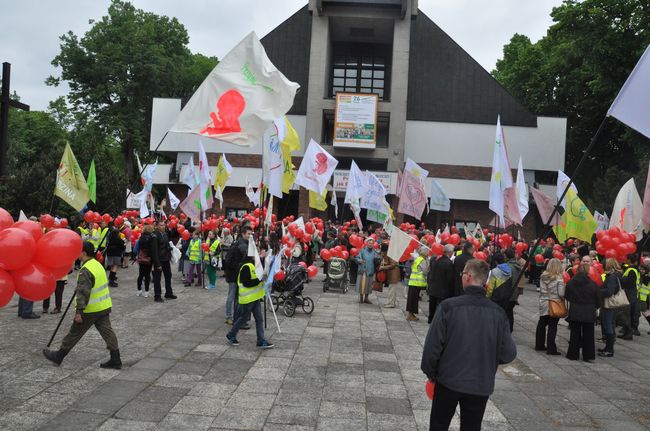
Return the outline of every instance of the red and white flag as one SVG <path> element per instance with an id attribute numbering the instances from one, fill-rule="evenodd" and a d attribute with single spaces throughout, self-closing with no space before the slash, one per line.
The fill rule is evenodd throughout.
<path id="1" fill-rule="evenodd" d="M 296 176 L 295 184 L 302 186 L 307 189 L 322 195 L 338 163 L 339 162 L 312 139 L 306 151 Z"/>
<path id="2" fill-rule="evenodd" d="M 610 227 L 618 227 L 626 232 L 633 233 L 637 236 L 637 240 L 641 240 L 643 235 L 642 223 L 641 221 L 644 208 L 632 177 L 621 188 L 616 198 L 610 220 Z"/>
<path id="3" fill-rule="evenodd" d="M 170 132 L 181 133 L 199 134 L 207 138 L 224 141 L 243 146 L 251 146 L 258 143 L 266 130 L 276 118 L 283 117 L 291 107 L 299 85 L 288 80 L 270 61 L 256 34 L 252 31 L 220 61 L 203 82 L 180 113 Z"/>

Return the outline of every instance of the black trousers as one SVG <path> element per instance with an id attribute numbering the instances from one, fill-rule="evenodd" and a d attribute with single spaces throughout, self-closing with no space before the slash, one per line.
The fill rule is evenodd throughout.
<path id="1" fill-rule="evenodd" d="M 510 332 L 512 333 L 513 332 L 514 324 L 514 309 L 517 304 L 515 301 L 510 301 L 506 307 L 505 306 L 505 310 L 509 323 Z"/>
<path id="2" fill-rule="evenodd" d="M 153 272 L 154 296 L 159 298 L 161 295 L 161 278 L 164 274 L 165 286 L 165 296 L 169 296 L 173 294 L 171 283 L 171 276 L 172 278 L 170 262 L 165 260 L 164 262 L 160 262 L 161 270 L 155 269 Z"/>
<path id="3" fill-rule="evenodd" d="M 540 316 L 538 322 L 536 330 L 536 337 L 535 350 L 545 350 L 550 353 L 554 353 L 557 352 L 557 348 L 555 340 L 556 339 L 557 329 L 559 318 L 554 318 L 547 315 L 543 316 Z"/>
<path id="4" fill-rule="evenodd" d="M 435 312 L 437 308 L 437 307 L 442 300 L 438 298 L 431 296 L 429 298 L 429 308 L 428 323 L 431 323 L 434 317 Z"/>
<path id="5" fill-rule="evenodd" d="M 594 322 L 579 322 L 569 321 L 570 337 L 568 350 L 566 356 L 569 359 L 575 360 L 579 359 L 580 348 L 582 348 L 582 352 L 583 360 L 595 360 Z"/>
<path id="6" fill-rule="evenodd" d="M 421 289 L 415 286 L 408 286 L 407 300 L 406 307 L 406 311 L 413 314 L 418 314 L 419 310 L 419 297 Z"/>
<path id="7" fill-rule="evenodd" d="M 65 280 L 56 280 L 56 286 L 54 294 L 55 294 L 55 308 L 60 310 L 62 306 L 62 298 L 64 289 L 66 282 Z M 48 311 L 50 304 L 50 299 L 49 297 L 43 301 L 43 309 Z"/>
<path id="8" fill-rule="evenodd" d="M 455 413 L 457 405 L 460 404 L 460 431 L 469 431 L 480 430 L 487 402 L 489 397 L 461 393 L 451 390 L 440 383 L 436 381 L 430 420 L 430 431 L 447 431 L 451 421 Z"/>
<path id="9" fill-rule="evenodd" d="M 151 279 L 151 275 L 152 265 L 144 263 L 139 263 L 139 272 L 137 280 L 137 290 L 140 291 L 142 290 L 142 283 L 144 280 L 144 290 L 148 293 Z"/>

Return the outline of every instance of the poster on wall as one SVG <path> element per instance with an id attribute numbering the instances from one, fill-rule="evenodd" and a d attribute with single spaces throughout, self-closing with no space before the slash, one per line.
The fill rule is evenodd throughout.
<path id="1" fill-rule="evenodd" d="M 376 146 L 378 95 L 374 94 L 340 93 L 336 93 L 336 105 L 333 146 L 338 147 L 363 148 L 374 149 Z"/>

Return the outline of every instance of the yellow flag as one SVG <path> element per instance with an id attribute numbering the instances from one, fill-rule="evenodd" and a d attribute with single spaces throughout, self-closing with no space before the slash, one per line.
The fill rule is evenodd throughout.
<path id="1" fill-rule="evenodd" d="M 286 128 L 286 132 L 284 140 L 281 143 L 281 149 L 284 167 L 282 181 L 282 193 L 289 193 L 295 181 L 295 174 L 293 170 L 292 158 L 291 153 L 300 149 L 301 145 L 299 137 L 297 133 L 287 118 L 285 116 Z"/>
<path id="2" fill-rule="evenodd" d="M 577 195 L 573 189 L 569 188 L 566 197 L 566 210 L 562 217 L 562 221 L 559 226 L 556 232 L 559 237 L 568 238 L 575 238 L 590 242 L 598 226 L 597 222 L 590 211 L 583 202 Z M 562 240 L 562 238 L 557 239 Z"/>
<path id="3" fill-rule="evenodd" d="M 327 190 L 324 190 L 323 194 L 321 195 L 313 191 L 309 190 L 309 206 L 320 211 L 325 211 L 327 208 L 327 204 L 326 200 Z"/>
<path id="4" fill-rule="evenodd" d="M 59 197 L 71 206 L 77 211 L 82 210 L 89 200 L 89 190 L 85 179 L 77 161 L 68 143 L 67 143 L 60 163 L 58 167 L 55 190 L 54 194 Z"/>
<path id="5" fill-rule="evenodd" d="M 232 167 L 225 158 L 224 154 L 222 154 L 219 159 L 217 167 L 215 174 L 215 180 L 214 184 L 219 187 L 222 192 L 225 188 L 225 186 L 230 177 L 232 171 Z"/>

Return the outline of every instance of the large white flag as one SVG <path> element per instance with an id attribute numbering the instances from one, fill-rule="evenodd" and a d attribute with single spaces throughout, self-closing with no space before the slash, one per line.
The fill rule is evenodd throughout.
<path id="1" fill-rule="evenodd" d="M 190 191 L 194 189 L 199 183 L 199 179 L 193 161 L 193 155 L 189 158 L 188 167 L 184 170 L 180 179 L 182 183 L 186 184 L 189 188 Z"/>
<path id="2" fill-rule="evenodd" d="M 368 187 L 368 181 L 365 174 L 358 167 L 355 161 L 352 160 L 348 178 L 348 180 L 344 202 L 350 204 L 354 203 L 358 205 L 361 198 L 365 193 Z"/>
<path id="3" fill-rule="evenodd" d="M 612 116 L 649 138 L 650 138 L 650 96 L 650 62 L 649 45 L 643 54 L 614 101 L 608 111 L 608 116 Z"/>
<path id="4" fill-rule="evenodd" d="M 286 122 L 284 117 L 274 120 L 273 124 L 265 131 L 262 142 L 263 144 L 263 183 L 267 185 L 270 194 L 282 199 L 282 180 L 284 168 L 280 142 L 281 143 L 286 134 Z"/>
<path id="5" fill-rule="evenodd" d="M 401 230 L 393 226 L 391 230 L 389 245 L 387 252 L 387 256 L 397 262 L 398 262 L 405 251 L 413 239 L 407 234 Z"/>
<path id="6" fill-rule="evenodd" d="M 429 199 L 429 206 L 430 210 L 434 210 L 446 212 L 450 212 L 450 200 L 442 187 L 434 178 L 432 178 L 431 189 Z"/>
<path id="7" fill-rule="evenodd" d="M 221 60 L 205 79 L 183 109 L 172 127 L 170 132 L 199 134 L 208 138 L 224 141 L 239 145 L 250 146 L 257 144 L 264 132 L 275 119 L 284 116 L 291 107 L 299 85 L 288 80 L 269 60 L 263 47 L 255 33 L 251 32 Z"/>
<path id="8" fill-rule="evenodd" d="M 637 237 L 637 241 L 642 239 L 643 233 L 641 218 L 643 210 L 643 205 L 635 184 L 633 178 L 629 178 L 631 179 L 623 185 L 618 194 L 615 201 L 610 220 L 610 227 L 618 227 L 623 230 L 630 233 L 635 233 Z"/>
<path id="9" fill-rule="evenodd" d="M 149 216 L 150 212 L 147 206 L 147 197 L 148 193 L 146 189 L 144 189 L 136 195 L 136 198 L 138 198 L 140 202 L 140 206 L 139 210 L 140 214 L 140 218 L 145 218 Z"/>
<path id="10" fill-rule="evenodd" d="M 376 176 L 367 170 L 365 176 L 367 180 L 368 186 L 361 198 L 360 206 L 369 210 L 373 210 L 386 213 L 385 200 L 385 196 L 387 193 L 384 186 Z"/>
<path id="11" fill-rule="evenodd" d="M 331 194 L 330 204 L 334 207 L 335 217 L 336 218 L 338 218 L 338 204 L 335 190 L 333 187 L 331 190 L 332 193 Z"/>
<path id="12" fill-rule="evenodd" d="M 211 189 L 212 178 L 210 174 L 207 156 L 202 142 L 199 142 L 199 176 L 200 198 L 201 206 L 203 212 L 211 208 L 213 204 L 213 197 Z"/>
<path id="13" fill-rule="evenodd" d="M 559 201 L 567 186 L 571 180 L 562 170 L 558 170 L 557 183 L 556 188 L 556 192 L 557 200 Z M 570 187 L 577 195 L 578 191 L 574 183 L 572 182 Z M 566 194 L 560 205 L 562 208 L 566 208 Z"/>
<path id="14" fill-rule="evenodd" d="M 158 158 L 153 165 L 149 164 L 145 166 L 142 176 L 141 180 L 143 184 L 143 187 L 148 191 L 146 192 L 151 192 L 154 182 L 154 176 L 157 169 L 158 163 Z"/>
<path id="15" fill-rule="evenodd" d="M 606 213 L 601 214 L 597 211 L 594 211 L 594 218 L 598 224 L 598 226 L 597 230 L 607 230 L 609 227 L 609 218 Z"/>
<path id="16" fill-rule="evenodd" d="M 504 211 L 505 201 L 504 194 L 507 189 L 513 186 L 512 175 L 507 156 L 507 151 L 502 128 L 500 122 L 500 116 L 498 116 L 496 128 L 495 147 L 494 146 L 492 169 L 489 196 L 489 208 L 502 218 L 504 217 Z"/>
<path id="17" fill-rule="evenodd" d="M 258 279 L 262 280 L 264 275 L 264 271 L 259 254 L 258 250 L 254 241 L 252 237 L 248 241 L 248 254 L 247 252 L 248 257 L 253 257 L 255 267 L 255 271 Z"/>
<path id="18" fill-rule="evenodd" d="M 306 151 L 297 174 L 295 183 L 307 189 L 322 195 L 338 163 L 336 159 L 328 153 L 318 144 L 312 139 Z"/>
<path id="19" fill-rule="evenodd" d="M 528 188 L 526 184 L 524 175 L 522 159 L 520 156 L 518 164 L 516 187 L 519 211 L 521 220 L 526 216 L 529 210 L 529 197 Z"/>
<path id="20" fill-rule="evenodd" d="M 170 207 L 174 210 L 177 208 L 180 203 L 180 201 L 173 193 L 169 188 L 167 188 L 167 192 L 168 194 Z"/>
<path id="21" fill-rule="evenodd" d="M 404 170 L 407 171 L 411 172 L 414 176 L 421 178 L 424 183 L 424 178 L 428 177 L 429 172 L 421 167 L 411 159 L 407 157 Z"/>

